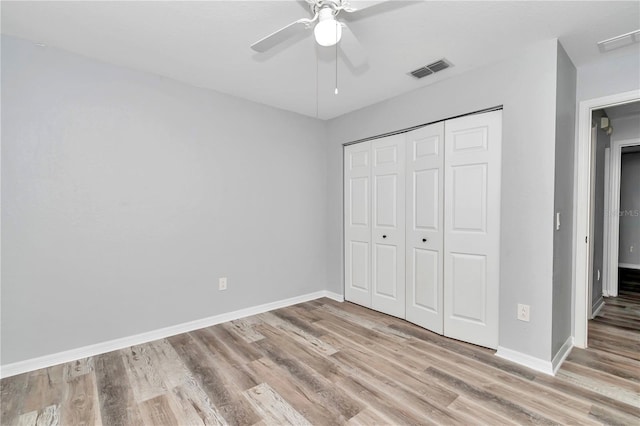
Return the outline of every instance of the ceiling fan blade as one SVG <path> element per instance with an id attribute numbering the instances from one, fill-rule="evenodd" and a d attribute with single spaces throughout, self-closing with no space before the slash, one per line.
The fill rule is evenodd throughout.
<path id="1" fill-rule="evenodd" d="M 367 60 L 367 56 L 365 50 L 356 37 L 347 25 L 341 22 L 342 28 L 342 36 L 339 45 L 346 58 L 353 68 L 358 68 L 366 64 Z"/>
<path id="2" fill-rule="evenodd" d="M 284 41 L 294 36 L 304 30 L 308 29 L 315 19 L 308 19 L 304 18 L 296 21 L 259 40 L 251 45 L 252 49 L 258 52 L 264 52 L 274 47 Z"/>
<path id="3" fill-rule="evenodd" d="M 415 0 L 399 1 L 392 0 L 374 1 L 366 1 L 352 0 L 344 5 L 342 9 L 346 13 L 340 16 L 350 22 L 388 12 L 412 5 L 418 4 L 421 2 Z"/>
<path id="4" fill-rule="evenodd" d="M 343 2 L 343 6 L 344 5 L 342 10 L 349 13 L 353 13 L 375 6 L 379 4 L 384 3 L 391 0 L 347 0 Z"/>

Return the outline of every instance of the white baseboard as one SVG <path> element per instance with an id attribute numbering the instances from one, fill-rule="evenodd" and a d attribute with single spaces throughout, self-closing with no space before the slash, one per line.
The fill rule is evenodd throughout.
<path id="1" fill-rule="evenodd" d="M 619 263 L 618 267 L 619 266 L 621 268 L 633 269 L 640 270 L 640 265 L 636 264 L 624 263 Z"/>
<path id="2" fill-rule="evenodd" d="M 325 291 L 325 297 L 329 298 L 338 302 L 345 302 L 344 295 L 329 291 Z"/>
<path id="3" fill-rule="evenodd" d="M 591 319 L 595 318 L 600 311 L 604 306 L 605 304 L 603 296 L 600 296 L 596 302 L 594 304 L 592 308 L 592 312 Z"/>
<path id="4" fill-rule="evenodd" d="M 502 347 L 499 346 L 496 353 L 497 356 L 545 374 L 555 376 L 562 363 L 569 354 L 573 346 L 573 338 L 571 335 L 565 342 L 551 361 L 547 361 L 513 350 Z"/>
<path id="5" fill-rule="evenodd" d="M 497 356 L 545 374 L 553 376 L 554 374 L 551 361 L 547 361 L 513 350 L 499 346 L 496 353 Z"/>
<path id="6" fill-rule="evenodd" d="M 343 295 L 328 291 L 320 291 L 238 310 L 151 331 L 69 350 L 22 361 L 0 366 L 0 377 L 4 378 L 31 371 L 52 366 L 133 346 L 191 331 L 265 312 L 325 297 L 341 302 L 345 301 Z"/>
<path id="7" fill-rule="evenodd" d="M 573 347 L 573 336 L 569 336 L 568 338 L 553 358 L 551 362 L 552 363 L 553 373 L 554 376 L 570 353 Z"/>

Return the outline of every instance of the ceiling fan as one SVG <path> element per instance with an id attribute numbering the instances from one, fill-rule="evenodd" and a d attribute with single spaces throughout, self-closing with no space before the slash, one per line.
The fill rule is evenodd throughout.
<path id="1" fill-rule="evenodd" d="M 354 2 L 347 0 L 306 0 L 313 18 L 302 18 L 270 34 L 251 45 L 252 49 L 258 52 L 265 52 L 288 39 L 300 33 L 313 28 L 315 39 L 320 46 L 327 47 L 340 43 L 340 47 L 353 65 L 358 66 L 366 61 L 362 47 L 355 36 L 345 23 L 337 20 L 338 15 L 343 12 L 357 16 L 358 12 L 384 2 L 385 1 L 364 1 L 360 7 Z"/>

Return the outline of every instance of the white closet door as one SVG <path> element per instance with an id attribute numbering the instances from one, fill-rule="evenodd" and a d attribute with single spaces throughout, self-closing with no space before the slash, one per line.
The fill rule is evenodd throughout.
<path id="1" fill-rule="evenodd" d="M 439 334 L 443 334 L 443 240 L 444 236 L 443 201 L 444 181 L 443 177 L 444 155 L 444 123 L 437 123 L 406 134 L 406 271 L 406 319 Z"/>
<path id="2" fill-rule="evenodd" d="M 392 315 L 404 318 L 405 314 L 405 178 L 404 170 L 405 154 L 405 135 L 396 135 L 376 140 L 371 142 L 373 162 L 372 173 L 373 184 L 372 199 L 373 203 L 372 214 L 373 219 L 372 234 L 372 307 L 377 310 Z"/>
<path id="3" fill-rule="evenodd" d="M 501 145 L 502 111 L 473 115 L 445 122 L 445 257 L 444 332 L 446 336 L 495 349 L 498 343 L 498 317 L 500 210 Z"/>
<path id="4" fill-rule="evenodd" d="M 367 307 L 371 307 L 371 185 L 371 142 L 365 142 L 344 147 L 344 215 L 345 245 L 344 249 L 345 257 L 345 299 Z"/>

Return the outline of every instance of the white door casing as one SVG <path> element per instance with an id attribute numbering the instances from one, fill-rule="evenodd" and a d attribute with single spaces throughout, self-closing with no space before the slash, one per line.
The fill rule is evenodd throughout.
<path id="1" fill-rule="evenodd" d="M 371 307 L 371 160 L 371 142 L 365 142 L 344 147 L 344 221 L 345 243 L 344 247 L 345 263 L 344 273 L 345 291 L 345 299 L 367 307 Z"/>
<path id="2" fill-rule="evenodd" d="M 443 203 L 444 185 L 443 169 L 444 165 L 444 122 L 439 122 L 406 134 L 406 316 L 407 320 L 439 334 L 443 334 L 443 271 L 444 207 Z"/>
<path id="3" fill-rule="evenodd" d="M 497 348 L 498 340 L 499 260 L 500 217 L 502 110 L 476 115 L 472 115 L 445 122 L 445 192 L 444 283 L 444 335 L 490 348 Z"/>
<path id="4" fill-rule="evenodd" d="M 405 314 L 405 177 L 404 173 L 405 153 L 405 140 L 404 135 L 395 135 L 371 141 L 372 165 L 372 230 L 371 234 L 372 248 L 372 291 L 371 306 L 377 310 L 395 316 L 404 318 Z"/>

